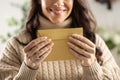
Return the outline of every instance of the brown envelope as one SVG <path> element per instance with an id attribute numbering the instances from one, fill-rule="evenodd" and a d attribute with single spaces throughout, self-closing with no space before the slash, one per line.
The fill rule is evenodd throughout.
<path id="1" fill-rule="evenodd" d="M 62 60 L 67 60 L 78 59 L 76 57 L 69 52 L 67 44 L 68 38 L 71 34 L 75 33 L 78 34 L 83 35 L 83 29 L 81 28 L 66 28 L 62 29 L 49 29 L 45 30 L 47 29 L 43 30 L 38 30 L 37 33 L 38 37 L 41 36 L 46 36 L 51 39 L 52 39 L 52 40 L 54 43 L 53 50 L 52 51 L 45 60 L 45 61 L 49 61 Z"/>

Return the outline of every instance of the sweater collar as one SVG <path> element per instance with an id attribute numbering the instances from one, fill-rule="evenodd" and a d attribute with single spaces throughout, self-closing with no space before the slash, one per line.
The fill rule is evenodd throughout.
<path id="1" fill-rule="evenodd" d="M 55 24 L 50 21 L 49 20 L 45 18 L 40 15 L 39 17 L 40 25 L 39 29 L 49 29 L 62 28 L 66 28 L 70 27 L 72 22 L 72 18 L 69 18 L 62 23 Z"/>

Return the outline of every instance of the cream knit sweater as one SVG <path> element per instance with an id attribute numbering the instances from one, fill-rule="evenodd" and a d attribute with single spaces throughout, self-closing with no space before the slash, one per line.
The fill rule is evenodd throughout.
<path id="1" fill-rule="evenodd" d="M 102 40 L 100 36 L 96 35 L 96 46 L 100 48 L 103 53 L 102 57 L 103 59 L 103 65 L 101 66 L 96 62 L 90 66 L 88 67 L 82 67 L 79 60 L 73 60 L 51 61 L 45 62 L 44 60 L 41 64 L 39 69 L 37 70 L 32 70 L 27 67 L 23 62 L 25 53 L 23 51 L 24 45 L 21 45 L 14 37 L 9 40 L 0 56 L 0 80 L 120 80 L 120 70 L 115 61 L 111 53 L 108 49 L 106 45 L 103 40 Z M 16 36 L 20 41 L 24 43 L 28 43 L 31 39 L 30 35 L 29 34 L 25 32 L 21 32 L 20 34 Z"/>

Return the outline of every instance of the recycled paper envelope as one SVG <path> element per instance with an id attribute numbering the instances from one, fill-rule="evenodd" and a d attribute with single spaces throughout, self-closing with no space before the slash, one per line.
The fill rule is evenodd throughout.
<path id="1" fill-rule="evenodd" d="M 51 39 L 52 39 L 52 40 L 54 44 L 52 52 L 49 54 L 45 60 L 45 61 L 49 61 L 62 60 L 68 60 L 77 59 L 74 55 L 69 52 L 67 43 L 68 39 L 69 36 L 74 33 L 78 34 L 83 35 L 83 31 L 82 28 L 66 28 L 64 29 L 49 29 L 45 30 L 47 29 L 43 30 L 39 30 L 37 31 L 37 35 L 38 37 L 43 36 L 45 36 Z"/>

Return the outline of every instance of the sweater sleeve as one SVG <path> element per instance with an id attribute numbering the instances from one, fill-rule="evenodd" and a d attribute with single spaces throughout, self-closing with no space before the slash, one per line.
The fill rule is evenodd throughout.
<path id="1" fill-rule="evenodd" d="M 103 55 L 102 56 L 103 60 L 103 64 L 101 67 L 97 62 L 97 61 L 90 66 L 88 67 L 83 67 L 83 75 L 82 80 L 120 80 L 120 70 L 113 57 L 110 51 L 103 40 L 102 40 L 100 36 L 96 35 L 96 46 L 98 46 L 101 50 Z"/>
<path id="2" fill-rule="evenodd" d="M 5 49 L 3 50 L 0 56 L 0 80 L 36 80 L 37 70 L 32 70 L 28 68 L 20 58 L 20 54 L 19 54 L 17 49 L 18 49 L 19 46 L 16 40 L 15 42 L 15 39 L 11 39 L 6 45 Z"/>

